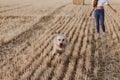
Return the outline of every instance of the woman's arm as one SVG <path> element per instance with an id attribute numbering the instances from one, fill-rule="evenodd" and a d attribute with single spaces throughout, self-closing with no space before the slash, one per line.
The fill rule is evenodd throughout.
<path id="1" fill-rule="evenodd" d="M 107 4 L 107 6 L 108 6 L 115 12 L 117 12 L 115 9 L 114 10 L 110 4 Z"/>
<path id="2" fill-rule="evenodd" d="M 91 12 L 90 11 L 90 16 L 92 16 L 92 14 L 95 9 L 94 6 Z"/>

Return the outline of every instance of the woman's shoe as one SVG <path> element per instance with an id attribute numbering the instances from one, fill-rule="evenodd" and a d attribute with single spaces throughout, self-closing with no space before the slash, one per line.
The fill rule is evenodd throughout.
<path id="1" fill-rule="evenodd" d="M 105 37 L 106 36 L 106 32 L 103 32 L 103 36 Z"/>

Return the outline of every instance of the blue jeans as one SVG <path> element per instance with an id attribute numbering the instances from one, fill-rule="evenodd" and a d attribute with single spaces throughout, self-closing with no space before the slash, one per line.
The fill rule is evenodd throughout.
<path id="1" fill-rule="evenodd" d="M 100 33 L 99 24 L 99 20 L 101 23 L 101 24 L 103 32 L 105 32 L 104 19 L 104 9 L 96 9 L 94 13 L 95 21 L 96 21 L 96 25 L 97 33 Z"/>

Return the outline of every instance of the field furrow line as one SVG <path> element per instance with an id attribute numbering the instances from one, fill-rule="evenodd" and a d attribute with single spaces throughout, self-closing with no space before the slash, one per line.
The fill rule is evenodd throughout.
<path id="1" fill-rule="evenodd" d="M 94 28 L 95 30 L 95 25 L 94 26 L 91 24 L 96 24 L 94 23 L 93 19 L 90 20 L 91 22 L 90 26 L 92 27 L 90 30 L 90 34 L 93 34 L 89 36 L 90 45 L 90 49 L 88 50 L 91 50 L 91 71 L 89 77 L 90 75 L 91 79 L 98 79 L 98 71 L 99 71 L 98 69 L 99 65 L 95 63 L 99 62 L 98 61 L 99 57 L 94 56 L 98 53 L 96 53 L 98 50 L 99 46 L 97 45 L 100 45 L 96 43 L 97 40 L 95 36 L 97 35 L 95 35 L 95 31 Z"/>
<path id="2" fill-rule="evenodd" d="M 74 80 L 74 76 L 76 76 L 74 75 L 76 71 L 77 68 L 78 59 L 79 59 L 80 55 L 79 54 L 80 47 L 79 47 L 80 45 L 79 44 L 81 41 L 78 41 L 80 37 L 78 37 L 80 35 L 80 31 L 82 27 L 81 27 L 81 25 L 76 25 L 76 26 L 79 26 L 78 29 L 77 29 L 75 34 L 76 34 L 76 37 L 78 37 L 78 38 L 75 40 L 76 43 L 74 44 L 75 47 L 74 47 L 73 54 L 72 54 L 72 57 L 69 63 L 68 70 L 67 71 L 64 79 L 66 80 L 66 79 Z M 78 24 L 79 24 L 79 21 L 78 21 Z M 84 17 L 83 17 L 84 18 Z M 82 21 L 82 20 L 81 21 Z M 81 23 L 82 23 L 82 22 Z"/>
<path id="3" fill-rule="evenodd" d="M 109 25 L 111 24 L 109 20 L 109 18 L 106 14 L 106 27 L 109 27 L 107 28 L 106 28 L 108 32 L 111 32 L 107 34 L 111 36 L 108 36 L 112 38 L 110 39 L 113 39 L 112 36 L 114 34 L 111 28 L 113 26 Z"/>
<path id="4" fill-rule="evenodd" d="M 72 44 L 72 41 L 75 42 L 76 41 L 77 36 L 74 36 L 74 38 L 71 40 L 71 44 Z M 72 59 L 72 51 L 68 58 L 67 58 Z M 67 73 L 67 68 L 64 69 L 62 70 L 65 70 L 65 71 L 63 71 L 64 72 L 64 74 L 66 74 Z M 62 75 L 63 77 L 61 78 L 66 79 L 66 75 Z M 69 67 L 69 65 L 70 63 L 67 63 L 68 65 L 67 66 Z M 76 33 L 77 34 L 76 32 L 74 34 Z M 70 62 L 69 60 L 68 61 Z M 66 62 L 68 62 L 66 61 Z M 84 19 L 84 18 L 83 18 Z M 77 30 L 77 29 L 76 30 Z M 74 43 L 73 43 L 74 44 Z M 73 49 L 73 48 L 72 48 Z M 73 50 L 72 50 L 73 51 Z M 71 56 L 70 55 L 71 55 Z M 68 75 L 69 75 L 69 74 Z M 68 77 L 69 78 L 69 77 Z"/>
<path id="5" fill-rule="evenodd" d="M 111 16 L 108 16 L 108 20 L 107 21 L 111 24 L 109 24 L 113 33 L 112 36 L 112 40 L 113 38 L 114 42 L 118 42 L 119 37 L 118 36 L 116 32 L 117 32 L 114 27 L 112 20 L 110 17 Z"/>
<path id="6" fill-rule="evenodd" d="M 80 38 L 79 36 L 78 43 L 81 43 L 81 44 L 76 47 L 80 48 L 78 50 L 79 53 L 80 51 L 82 46 L 82 41 L 81 37 L 83 37 L 85 34 L 86 40 L 85 42 L 87 42 L 86 46 L 88 43 L 88 38 L 87 40 L 88 36 L 89 30 L 90 27 L 88 27 L 89 25 L 89 21 L 85 21 L 88 22 L 85 24 L 88 24 L 83 26 L 84 28 L 86 26 L 85 33 L 82 35 L 78 35 L 81 36 Z M 76 60 L 76 68 L 74 69 L 74 73 L 75 75 L 74 74 L 72 80 L 74 79 L 77 80 L 78 79 L 78 75 L 76 74 L 75 73 L 77 73 L 78 69 L 77 71 L 78 66 L 77 66 L 79 62 L 79 60 L 80 58 L 84 58 L 78 53 L 78 56 L 81 56 L 81 57 L 77 57 L 77 56 L 76 54 L 77 59 Z M 80 71 L 83 67 L 83 64 L 82 67 L 80 66 L 81 67 Z M 85 18 L 88 19 L 90 18 Z M 81 34 L 80 32 L 79 34 Z M 83 39 L 83 41 L 84 41 L 84 40 Z M 85 45 L 85 44 L 84 43 L 84 45 Z"/>
<path id="7" fill-rule="evenodd" d="M 107 8 L 105 9 L 108 11 L 106 11 L 111 17 L 111 18 L 115 20 L 118 26 L 119 25 L 120 27 L 119 21 L 120 23 L 119 15 L 119 11 L 116 12 L 118 13 L 116 13 L 112 11 Z M 119 27 L 119 29 L 120 29 L 120 28 Z"/>
<path id="8" fill-rule="evenodd" d="M 110 23 L 114 25 L 114 28 L 117 32 L 117 34 L 120 40 L 120 34 L 119 36 L 120 30 L 120 23 L 119 25 L 120 19 L 119 21 L 118 15 L 114 15 L 114 12 L 110 12 L 110 9 L 109 11 L 107 7 L 107 13 L 106 11 L 107 15 L 109 15 L 111 19 L 110 19 L 112 23 Z"/>
<path id="9" fill-rule="evenodd" d="M 61 75 L 62 77 L 60 78 L 65 79 L 65 74 L 67 73 L 67 69 L 69 69 L 67 67 L 69 66 L 70 62 L 71 57 L 72 59 L 72 54 L 74 47 L 71 47 L 74 45 L 75 41 L 77 38 L 77 36 L 73 35 L 71 41 L 71 45 L 69 45 L 70 49 L 70 52 L 67 53 L 70 54 L 66 56 L 65 64 L 66 68 L 65 66 L 62 70 L 63 70 L 63 74 Z M 76 26 L 71 30 L 72 34 L 75 34 L 75 32 L 77 28 Z M 77 19 L 76 18 L 76 20 L 77 20 Z"/>
<path id="10" fill-rule="evenodd" d="M 87 46 L 84 48 L 86 48 L 85 61 L 85 72 L 87 75 L 88 77 L 91 71 L 91 59 L 92 51 L 92 47 L 90 43 L 89 45 L 88 41 L 91 43 L 91 41 L 89 41 L 89 27 L 87 27 L 85 30 L 85 41 L 84 39 L 85 43 L 83 44 Z M 91 26 L 89 24 L 91 23 L 90 19 L 91 20 L 90 18 L 87 22 L 87 25 L 86 26 Z"/>
<path id="11" fill-rule="evenodd" d="M 79 44 L 75 43 L 75 45 L 73 45 L 77 48 L 74 48 L 71 60 L 70 60 L 68 68 L 66 74 L 64 78 L 65 80 L 68 79 L 73 80 L 74 79 L 74 75 L 73 75 L 76 71 L 77 66 L 76 68 L 78 61 L 77 61 L 80 57 L 79 52 L 78 54 L 79 50 L 80 47 L 76 46 Z M 79 36 L 78 32 L 76 32 L 76 36 L 78 34 Z M 86 22 L 85 19 L 84 21 Z M 76 42 L 76 40 L 74 41 Z M 78 52 L 76 52 L 77 50 Z M 81 28 L 81 30 L 82 30 L 82 29 Z M 79 42 L 79 41 L 78 40 L 78 42 Z"/>
<path id="12" fill-rule="evenodd" d="M 105 20 L 105 24 L 106 32 L 110 35 L 112 35 L 112 33 L 111 29 L 109 25 L 109 22 L 107 21 L 108 19 L 107 20 L 108 17 L 106 13 L 105 16 L 106 14 Z"/>
<path id="13" fill-rule="evenodd" d="M 110 21 L 111 19 L 111 23 L 113 26 L 114 30 L 115 30 L 118 41 L 119 41 L 120 37 L 119 32 L 120 34 L 120 31 L 119 27 L 115 21 L 115 20 L 111 18 Z"/>

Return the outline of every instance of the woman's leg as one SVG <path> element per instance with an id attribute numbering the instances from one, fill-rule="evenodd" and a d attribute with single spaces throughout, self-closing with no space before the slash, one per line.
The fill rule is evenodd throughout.
<path id="1" fill-rule="evenodd" d="M 105 28 L 104 21 L 104 10 L 105 9 L 101 10 L 100 15 L 100 20 L 103 32 L 105 32 Z"/>
<path id="2" fill-rule="evenodd" d="M 99 11 L 97 10 L 96 9 L 94 15 L 96 23 L 96 27 L 97 33 L 100 33 L 99 28 Z"/>

